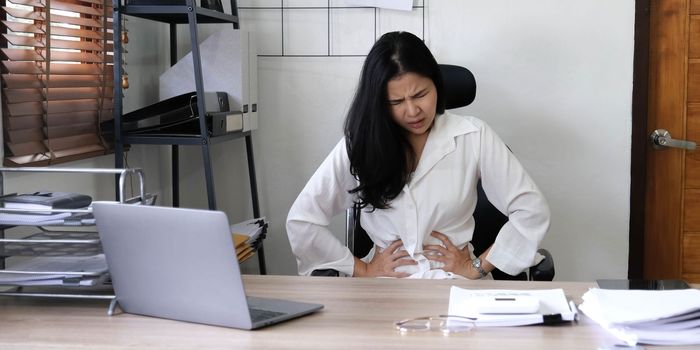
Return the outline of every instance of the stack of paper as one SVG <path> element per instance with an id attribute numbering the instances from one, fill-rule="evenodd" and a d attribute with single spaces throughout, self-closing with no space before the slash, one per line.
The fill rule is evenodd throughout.
<path id="1" fill-rule="evenodd" d="M 253 256 L 255 252 L 248 242 L 249 237 L 245 235 L 236 233 L 232 233 L 234 243 L 238 261 L 242 262 Z"/>
<path id="2" fill-rule="evenodd" d="M 582 296 L 584 301 L 580 308 L 589 317 L 619 338 L 630 345 L 642 344 L 663 345 L 683 345 L 700 344 L 700 290 L 691 289 L 675 290 L 619 290 L 591 289 Z"/>
<path id="3" fill-rule="evenodd" d="M 66 219 L 70 217 L 71 213 L 67 212 L 63 212 L 45 215 L 43 214 L 17 213 L 0 212 L 0 225 L 31 225 L 40 226 L 59 225 L 64 223 Z"/>
<path id="4" fill-rule="evenodd" d="M 35 210 L 42 214 L 50 214 L 52 209 L 73 209 L 84 208 L 90 205 L 93 199 L 90 196 L 78 193 L 65 192 L 61 192 L 39 191 L 41 192 L 28 193 L 16 195 L 4 196 L 2 200 L 5 208 Z"/>
<path id="5" fill-rule="evenodd" d="M 242 262 L 252 257 L 264 238 L 267 226 L 267 224 L 264 217 L 262 218 L 256 218 L 231 225 L 230 227 L 237 255 L 238 261 Z"/>
<path id="6" fill-rule="evenodd" d="M 54 257 L 48 256 L 34 257 L 23 260 L 16 263 L 10 262 L 5 270 L 0 271 L 0 285 L 40 286 L 59 285 L 84 286 L 93 286 L 104 281 L 107 271 L 107 266 L 104 254 L 98 254 L 91 256 L 62 256 Z"/>
<path id="7" fill-rule="evenodd" d="M 470 290 L 451 286 L 448 314 L 471 318 L 477 327 L 515 326 L 556 323 L 575 320 L 578 312 L 572 302 L 567 302 L 563 289 L 535 290 Z M 534 312 L 522 313 L 499 313 L 481 313 L 483 303 L 488 302 L 488 299 L 498 299 L 502 300 L 522 298 L 539 300 L 539 307 L 534 308 Z"/>

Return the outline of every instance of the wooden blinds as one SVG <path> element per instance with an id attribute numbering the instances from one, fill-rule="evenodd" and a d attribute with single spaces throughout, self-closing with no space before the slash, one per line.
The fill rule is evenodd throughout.
<path id="1" fill-rule="evenodd" d="M 1 57 L 2 83 L 2 110 L 5 152 L 4 166 L 42 166 L 102 155 L 111 151 L 101 135 L 100 123 L 112 118 L 113 77 L 112 0 L 0 0 L 2 19 Z"/>

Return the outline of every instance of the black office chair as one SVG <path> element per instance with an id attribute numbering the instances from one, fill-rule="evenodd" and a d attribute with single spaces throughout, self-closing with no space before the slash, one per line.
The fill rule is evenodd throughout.
<path id="1" fill-rule="evenodd" d="M 474 214 L 475 226 L 473 237 L 471 242 L 474 247 L 474 255 L 479 256 L 494 243 L 496 237 L 501 228 L 509 219 L 490 203 L 479 181 L 477 185 L 478 198 Z M 466 68 L 459 66 L 441 64 L 440 68 L 442 73 L 446 96 L 446 109 L 460 108 L 468 105 L 474 100 L 476 93 L 476 84 L 473 74 Z M 361 211 L 357 205 L 346 212 L 346 244 L 353 254 L 360 258 L 366 256 L 374 244 L 359 223 Z M 544 248 L 537 251 L 545 257 L 540 263 L 529 268 L 529 272 L 523 272 L 514 276 L 509 275 L 497 269 L 491 272 L 494 279 L 501 280 L 525 280 L 552 281 L 555 272 L 553 259 L 550 253 Z M 331 269 L 313 270 L 312 275 L 317 276 L 339 276 L 338 271 Z"/>

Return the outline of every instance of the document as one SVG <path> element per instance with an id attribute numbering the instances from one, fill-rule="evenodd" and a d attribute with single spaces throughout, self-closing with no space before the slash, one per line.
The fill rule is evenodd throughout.
<path id="1" fill-rule="evenodd" d="M 452 286 L 450 292 L 448 314 L 472 318 L 477 327 L 495 327 L 558 323 L 566 321 L 575 321 L 578 312 L 572 302 L 567 302 L 563 289 L 533 290 L 471 290 Z M 481 313 L 483 300 L 497 298 L 510 299 L 519 297 L 530 299 L 535 297 L 539 302 L 539 307 L 533 313 L 501 313 L 496 314 Z"/>
<path id="2" fill-rule="evenodd" d="M 254 253 L 254 249 L 250 246 L 248 242 L 249 236 L 241 234 L 236 233 L 232 233 L 232 235 L 236 252 L 238 261 L 242 262 L 246 260 L 251 257 Z"/>
<path id="3" fill-rule="evenodd" d="M 64 223 L 65 219 L 71 216 L 73 214 L 66 212 L 59 213 L 46 215 L 42 214 L 14 213 L 4 212 L 0 212 L 0 225 L 31 225 L 38 226 L 59 225 Z"/>
<path id="4" fill-rule="evenodd" d="M 104 253 L 90 256 L 42 256 L 32 257 L 20 262 L 15 263 L 9 262 L 6 270 L 18 271 L 24 273 L 33 274 L 31 273 L 40 274 L 39 273 L 63 276 L 98 275 L 107 272 L 108 270 Z M 77 272 L 77 274 L 67 274 L 63 272 Z"/>
<path id="5" fill-rule="evenodd" d="M 233 234 L 237 234 L 242 235 L 248 237 L 247 242 L 249 245 L 254 246 L 260 238 L 264 238 L 264 234 L 267 227 L 267 224 L 265 220 L 265 216 L 260 218 L 256 218 L 237 223 L 230 226 L 230 229 Z"/>
<path id="6" fill-rule="evenodd" d="M 28 275 L 24 274 L 20 277 L 14 274 L 5 274 L 0 271 L 0 285 L 25 286 L 78 286 L 83 287 L 92 286 L 96 286 L 104 282 L 107 275 L 96 277 L 67 277 L 63 275 Z"/>
<path id="7" fill-rule="evenodd" d="M 257 247 L 264 238 L 267 226 L 267 224 L 264 217 L 247 220 L 231 225 L 230 228 L 236 251 L 238 261 L 242 262 L 253 256 Z"/>
<path id="8" fill-rule="evenodd" d="M 691 345 L 700 344 L 700 290 L 692 289 L 670 290 L 612 290 L 593 288 L 583 295 L 583 302 L 580 307 L 585 314 L 620 339 L 631 345 L 641 344 L 664 345 Z"/>
<path id="9" fill-rule="evenodd" d="M 42 191 L 5 197 L 2 199 L 5 208 L 35 210 L 66 209 L 75 209 L 87 207 L 91 204 L 92 200 L 90 196 L 78 193 L 64 192 L 54 192 Z M 50 211 L 40 213 L 46 214 L 50 214 Z"/>
<path id="10" fill-rule="evenodd" d="M 37 285 L 64 285 L 87 286 L 95 285 L 102 280 L 107 272 L 107 267 L 104 254 L 98 254 L 91 256 L 46 256 L 32 257 L 15 263 L 14 261 L 8 262 L 8 266 L 4 271 L 0 271 L 0 285 L 20 285 L 24 286 Z"/>

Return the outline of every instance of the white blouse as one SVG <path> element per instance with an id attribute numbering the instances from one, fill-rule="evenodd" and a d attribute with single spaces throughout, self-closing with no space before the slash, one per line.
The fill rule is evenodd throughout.
<path id="1" fill-rule="evenodd" d="M 456 247 L 463 248 L 471 240 L 474 228 L 473 214 L 477 199 L 476 184 L 481 177 L 484 191 L 493 205 L 508 216 L 509 220 L 501 229 L 486 259 L 502 271 L 514 275 L 538 262 L 537 248 L 549 226 L 550 212 L 544 197 L 522 166 L 496 134 L 483 121 L 446 112 L 436 118 L 416 169 L 410 181 L 390 204 L 390 209 L 363 210 L 361 224 L 376 245 L 383 248 L 398 239 L 402 240 L 404 249 L 417 261 L 417 265 L 401 266 L 401 271 L 409 272 L 413 278 L 443 278 L 455 276 L 440 269 L 441 265 L 426 259 L 421 253 L 423 244 L 442 244 L 429 234 L 434 230 L 445 234 Z M 313 270 L 331 268 L 352 276 L 354 266 L 353 254 L 327 228 L 332 217 L 352 207 L 355 196 L 347 192 L 359 185 L 351 173 L 344 139 L 342 139 L 326 158 L 308 182 L 290 209 L 286 227 L 292 250 L 297 260 L 299 275 L 309 275 Z M 368 262 L 373 255 L 373 251 L 362 260 Z"/>

